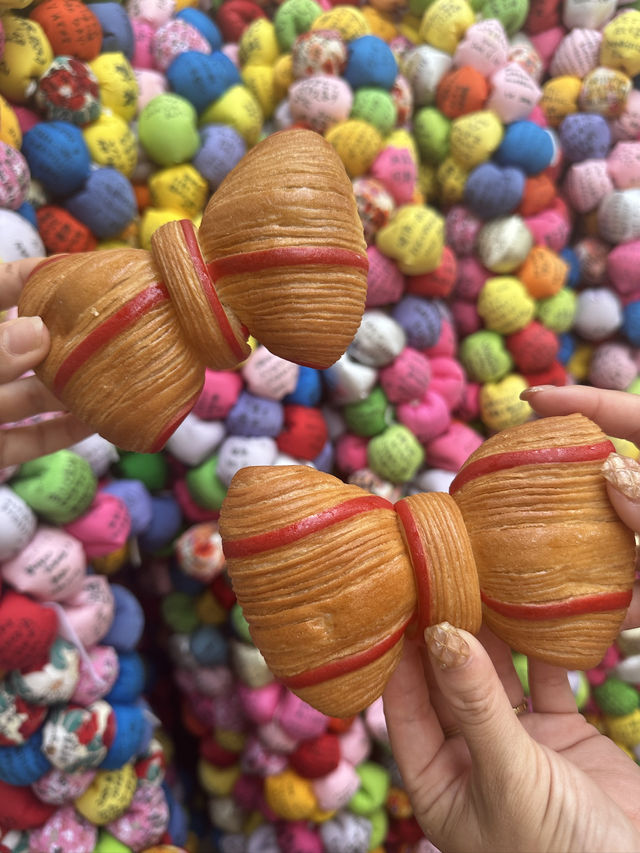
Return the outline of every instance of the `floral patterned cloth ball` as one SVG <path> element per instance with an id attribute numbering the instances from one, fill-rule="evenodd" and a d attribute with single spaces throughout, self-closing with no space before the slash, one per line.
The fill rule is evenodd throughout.
<path id="1" fill-rule="evenodd" d="M 86 63 L 69 56 L 57 56 L 39 80 L 34 97 L 36 106 L 43 117 L 50 121 L 66 121 L 81 127 L 97 119 L 101 110 L 99 81 Z"/>

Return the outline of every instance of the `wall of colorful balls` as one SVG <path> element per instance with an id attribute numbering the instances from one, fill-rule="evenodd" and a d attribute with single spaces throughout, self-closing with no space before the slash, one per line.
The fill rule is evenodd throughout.
<path id="1" fill-rule="evenodd" d="M 231 478 L 242 465 L 303 463 L 394 500 L 417 491 L 446 491 L 461 463 L 490 434 L 534 416 L 519 392 L 531 385 L 581 383 L 640 394 L 640 3 L 614 0 L 375 0 L 354 6 L 325 0 L 12 0 L 0 0 L 0 260 L 150 245 L 151 234 L 166 221 L 199 218 L 223 179 L 259 140 L 286 127 L 305 127 L 323 135 L 338 153 L 352 184 L 370 258 L 366 311 L 352 345 L 332 367 L 321 371 L 287 362 L 253 339 L 251 356 L 234 371 L 209 371 L 196 405 L 160 453 L 127 453 L 96 434 L 72 447 L 0 471 L 0 847 L 1 853 L 369 853 L 434 853 L 415 819 L 389 746 L 381 700 L 350 720 L 325 717 L 276 682 L 251 638 L 225 569 L 217 518 Z M 640 629 L 623 631 L 596 670 L 570 673 L 578 706 L 591 722 L 640 762 Z M 615 439 L 617 451 L 638 458 L 637 446 Z M 513 653 L 526 689 L 526 661 Z"/>

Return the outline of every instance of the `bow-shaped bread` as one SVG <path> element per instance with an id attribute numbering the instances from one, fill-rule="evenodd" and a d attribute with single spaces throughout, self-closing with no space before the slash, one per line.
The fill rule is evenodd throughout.
<path id="1" fill-rule="evenodd" d="M 406 634 L 420 639 L 425 627 L 444 620 L 475 633 L 483 620 L 514 649 L 568 668 L 586 669 L 596 665 L 616 636 L 630 601 L 635 572 L 635 536 L 618 518 L 608 500 L 601 465 L 614 446 L 594 423 L 580 414 L 532 421 L 506 430 L 488 439 L 463 465 L 447 494 L 433 492 L 406 497 L 394 504 L 307 466 L 247 467 L 234 476 L 220 514 L 220 530 L 231 580 L 254 640 L 275 676 L 310 704 L 331 716 L 349 716 L 363 709 L 381 694 L 400 654 Z"/>
<path id="2" fill-rule="evenodd" d="M 297 363 L 325 369 L 338 359 L 350 344 L 364 311 L 368 264 L 365 241 L 350 181 L 337 153 L 319 134 L 301 129 L 278 132 L 256 145 L 228 175 L 207 204 L 199 231 L 190 220 L 171 221 L 154 232 L 150 252 L 140 249 L 118 249 L 53 257 L 40 264 L 30 276 L 19 302 L 19 314 L 41 316 L 51 335 L 51 350 L 35 372 L 69 410 L 123 450 L 158 451 L 197 401 L 204 380 L 205 366 L 220 370 L 237 366 L 250 354 L 249 333 L 276 355 Z"/>

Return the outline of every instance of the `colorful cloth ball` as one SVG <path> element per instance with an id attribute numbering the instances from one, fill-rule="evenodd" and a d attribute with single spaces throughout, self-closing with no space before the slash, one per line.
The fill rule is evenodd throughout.
<path id="1" fill-rule="evenodd" d="M 64 196 L 72 194 L 83 185 L 90 171 L 90 161 L 89 152 L 81 131 L 71 123 L 57 120 L 46 123 L 39 123 L 24 134 L 22 152 L 26 158 L 30 168 L 32 177 L 40 181 L 53 196 Z"/>
<path id="2" fill-rule="evenodd" d="M 28 17 L 41 26 L 56 56 L 69 56 L 82 60 L 89 61 L 97 57 L 100 52 L 103 36 L 101 25 L 96 15 L 80 0 L 44 0 L 32 8 Z"/>
<path id="3" fill-rule="evenodd" d="M 297 79 L 319 73 L 338 75 L 342 74 L 345 68 L 347 60 L 347 47 L 338 31 L 317 29 L 299 35 L 291 48 L 293 77 Z"/>
<path id="4" fill-rule="evenodd" d="M 35 106 L 47 121 L 59 120 L 82 126 L 97 119 L 101 111 L 99 81 L 87 65 L 78 59 L 68 56 L 57 56 L 39 80 L 34 97 Z"/>
<path id="5" fill-rule="evenodd" d="M 0 141 L 0 207 L 16 210 L 21 206 L 26 199 L 29 188 L 30 178 L 29 166 L 21 153 L 7 143 Z"/>
<path id="6" fill-rule="evenodd" d="M 166 71 L 174 59 L 185 51 L 192 51 L 207 54 L 211 53 L 211 47 L 209 43 L 199 30 L 184 20 L 172 19 L 155 32 L 152 48 L 155 67 L 161 71 Z"/>
<path id="7" fill-rule="evenodd" d="M 64 202 L 66 209 L 81 222 L 87 226 L 99 240 L 114 237 L 121 233 L 136 215 L 136 201 L 131 183 L 125 176 L 115 169 L 106 167 L 92 170 L 83 188 Z"/>
<path id="8" fill-rule="evenodd" d="M 87 8 L 92 11 L 99 20 L 102 31 L 101 53 L 122 52 L 128 59 L 132 58 L 134 50 L 134 37 L 130 19 L 125 9 L 119 2 L 100 2 L 87 4 Z"/>
<path id="9" fill-rule="evenodd" d="M 246 152 L 246 143 L 237 131 L 226 125 L 211 124 L 203 127 L 201 133 L 201 147 L 193 159 L 193 165 L 208 182 L 211 189 L 215 190 L 229 171 L 234 168 Z"/>
<path id="10" fill-rule="evenodd" d="M 172 91 L 191 102 L 199 114 L 220 97 L 231 87 L 242 83 L 239 71 L 230 58 L 220 51 L 205 53 L 194 50 L 187 50 L 174 57 L 166 70 L 166 76 Z"/>
<path id="11" fill-rule="evenodd" d="M 397 62 L 391 49 L 382 39 L 372 35 L 365 35 L 354 40 L 349 44 L 347 64 L 344 73 L 344 77 L 354 90 L 363 86 L 376 86 L 388 90 L 392 88 L 398 72 Z"/>
<path id="12" fill-rule="evenodd" d="M 187 22 L 198 30 L 208 41 L 213 51 L 221 50 L 223 43 L 222 35 L 218 27 L 209 15 L 197 8 L 188 6 L 179 10 L 175 16 L 179 20 Z"/>

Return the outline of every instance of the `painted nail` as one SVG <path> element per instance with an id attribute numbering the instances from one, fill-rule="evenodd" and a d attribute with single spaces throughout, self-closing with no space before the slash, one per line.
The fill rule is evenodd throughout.
<path id="1" fill-rule="evenodd" d="M 7 353 L 15 356 L 24 355 L 41 347 L 44 325 L 41 317 L 24 317 L 8 323 L 4 329 L 0 328 L 0 334 L 3 346 Z"/>
<path id="2" fill-rule="evenodd" d="M 469 657 L 470 650 L 466 641 L 455 627 L 446 621 L 425 629 L 424 635 L 425 641 L 430 652 L 437 661 L 442 669 L 455 668 L 463 665 Z"/>
<path id="3" fill-rule="evenodd" d="M 604 477 L 611 486 L 633 502 L 640 502 L 640 464 L 633 458 L 615 453 L 611 453 L 604 462 L 601 469 Z"/>
<path id="4" fill-rule="evenodd" d="M 556 388 L 558 386 L 550 385 L 539 385 L 535 386 L 532 386 L 522 391 L 519 396 L 521 400 L 528 400 L 537 393 L 543 391 L 548 391 Z"/>

